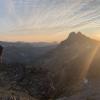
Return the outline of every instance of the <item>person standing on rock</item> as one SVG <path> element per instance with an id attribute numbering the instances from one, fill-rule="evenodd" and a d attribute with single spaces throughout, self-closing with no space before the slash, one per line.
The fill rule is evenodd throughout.
<path id="1" fill-rule="evenodd" d="M 12 93 L 9 99 L 10 100 L 17 100 L 15 95 L 16 94 Z"/>
<path id="2" fill-rule="evenodd" d="M 2 56 L 3 50 L 3 46 L 0 45 L 0 64 L 2 64 Z"/>

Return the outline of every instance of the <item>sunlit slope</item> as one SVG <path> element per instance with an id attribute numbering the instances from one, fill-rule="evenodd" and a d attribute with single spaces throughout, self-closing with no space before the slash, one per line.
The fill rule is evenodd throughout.
<path id="1" fill-rule="evenodd" d="M 77 88 L 82 84 L 79 83 L 83 83 L 83 80 L 87 77 L 89 70 L 90 72 L 91 66 L 96 67 L 93 65 L 92 64 L 94 60 L 94 58 L 98 50 L 99 46 L 99 41 L 93 40 L 92 39 L 85 36 L 82 33 L 78 32 L 79 33 L 72 32 L 67 39 L 60 43 L 57 48 L 48 53 L 44 56 L 43 55 L 42 60 L 39 61 L 39 66 L 41 66 L 48 69 L 52 74 L 52 76 L 54 79 L 54 83 L 55 87 L 60 94 L 62 93 L 66 94 L 67 89 L 68 90 L 72 91 L 72 89 Z M 99 66 L 98 64 L 97 68 Z M 67 88 L 71 87 L 70 88 L 70 89 Z"/>

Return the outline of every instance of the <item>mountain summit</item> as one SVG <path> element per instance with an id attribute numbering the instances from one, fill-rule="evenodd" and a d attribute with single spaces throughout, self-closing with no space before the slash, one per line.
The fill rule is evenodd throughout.
<path id="1" fill-rule="evenodd" d="M 73 39 L 71 40 L 78 39 L 86 39 L 87 37 L 80 32 L 74 33 L 76 32 L 71 32 L 69 35 L 68 39 Z"/>
<path id="2" fill-rule="evenodd" d="M 60 95 L 62 93 L 63 95 L 63 91 L 66 95 L 67 94 L 75 90 L 73 89 L 77 89 L 76 90 L 80 87 L 81 88 L 80 84 L 81 85 L 83 84 L 83 80 L 87 77 L 92 77 L 91 79 L 89 78 L 89 81 L 91 81 L 95 75 L 97 78 L 100 74 L 98 72 L 98 76 L 92 71 L 97 70 L 95 71 L 96 73 L 98 69 L 100 71 L 99 65 L 100 60 L 99 62 L 100 55 L 98 50 L 100 50 L 99 46 L 100 42 L 99 42 L 88 37 L 84 35 L 80 32 L 76 33 L 75 32 L 71 32 L 68 38 L 60 43 L 57 47 L 49 52 L 44 56 L 42 57 L 40 62 L 39 63 L 40 66 L 49 70 L 55 82 L 54 83 L 55 88 L 57 93 L 56 95 Z M 96 52 L 98 56 L 96 56 L 95 58 Z M 91 72 L 90 70 L 91 68 Z M 94 74 L 92 74 L 93 72 Z M 59 92 L 60 94 L 58 94 Z M 96 66 L 98 67 L 95 67 Z"/>
<path id="3" fill-rule="evenodd" d="M 60 46 L 64 46 L 67 45 L 68 47 L 68 45 L 81 44 L 82 43 L 83 44 L 88 43 L 86 44 L 91 43 L 97 43 L 97 41 L 90 38 L 84 35 L 80 32 L 74 33 L 76 32 L 71 32 L 68 37 L 68 38 L 61 42 Z"/>

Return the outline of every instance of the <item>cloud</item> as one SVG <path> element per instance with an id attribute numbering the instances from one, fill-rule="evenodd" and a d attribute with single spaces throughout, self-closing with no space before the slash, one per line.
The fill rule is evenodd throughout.
<path id="1" fill-rule="evenodd" d="M 98 28 L 100 24 L 100 0 L 4 0 L 5 2 L 6 11 L 6 15 L 8 22 L 6 26 L 7 27 L 9 27 L 11 24 L 11 28 L 9 30 L 15 33 L 19 34 L 24 32 L 29 34 L 30 33 L 36 34 L 39 33 L 53 33 L 67 31 L 75 30 L 79 29 L 80 31 L 84 29 L 88 30 L 87 29 L 95 26 L 94 30 L 96 30 L 97 26 Z M 1 19 L 3 20 L 5 24 L 5 18 Z M 0 26 L 2 26 L 2 23 L 0 23 Z M 8 30 L 5 31 L 8 32 Z M 96 24 L 93 24 L 94 23 Z"/>

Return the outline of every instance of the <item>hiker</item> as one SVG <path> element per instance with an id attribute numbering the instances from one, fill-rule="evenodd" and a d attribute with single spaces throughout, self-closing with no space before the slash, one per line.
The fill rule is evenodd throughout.
<path id="1" fill-rule="evenodd" d="M 12 93 L 9 99 L 10 100 L 17 100 L 15 95 L 16 94 Z"/>
<path id="2" fill-rule="evenodd" d="M 0 64 L 2 64 L 2 56 L 3 50 L 3 46 L 0 45 Z"/>

